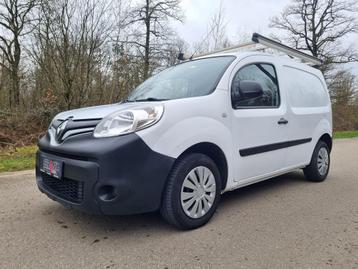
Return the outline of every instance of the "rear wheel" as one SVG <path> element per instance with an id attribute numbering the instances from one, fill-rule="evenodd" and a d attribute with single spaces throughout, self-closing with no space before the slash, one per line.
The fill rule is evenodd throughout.
<path id="1" fill-rule="evenodd" d="M 307 179 L 314 182 L 321 182 L 325 180 L 328 174 L 330 166 L 330 151 L 328 145 L 323 141 L 319 141 L 316 146 L 314 151 L 312 157 L 310 164 L 306 167 L 304 169 L 304 173 Z"/>
<path id="2" fill-rule="evenodd" d="M 214 213 L 220 198 L 221 184 L 220 173 L 215 163 L 208 156 L 198 153 L 194 153 L 185 156 L 176 163 L 168 179 L 168 182 L 163 196 L 163 200 L 161 210 L 161 214 L 166 221 L 181 229 L 193 229 L 201 226 L 208 222 Z"/>

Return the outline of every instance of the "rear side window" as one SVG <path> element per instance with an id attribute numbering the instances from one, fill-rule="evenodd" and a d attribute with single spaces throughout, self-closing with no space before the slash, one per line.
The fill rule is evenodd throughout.
<path id="1" fill-rule="evenodd" d="M 241 101 L 233 103 L 234 108 L 267 108 L 278 107 L 280 104 L 279 90 L 276 71 L 272 64 L 264 63 L 255 63 L 243 67 L 235 74 L 232 85 L 232 91 L 239 91 L 239 86 L 240 81 L 254 81 L 260 84 L 263 90 L 263 95 L 259 97 L 253 98 L 245 99 Z M 240 93 L 238 92 L 235 94 L 240 95 Z"/>
<path id="2" fill-rule="evenodd" d="M 299 69 L 289 67 L 285 67 L 285 72 L 287 81 L 287 85 L 286 85 L 290 103 L 292 107 L 320 107 L 328 105 L 328 94 L 323 84 L 319 78 L 314 75 Z"/>

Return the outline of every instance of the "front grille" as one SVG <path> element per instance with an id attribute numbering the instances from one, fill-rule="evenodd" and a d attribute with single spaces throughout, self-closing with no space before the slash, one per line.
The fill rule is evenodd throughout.
<path id="1" fill-rule="evenodd" d="M 53 122 L 49 131 L 51 131 L 59 144 L 68 138 L 78 135 L 92 133 L 97 125 L 101 120 L 102 119 L 74 119 L 71 117 L 67 118 L 69 119 L 64 120 L 60 119 L 56 120 Z"/>
<path id="2" fill-rule="evenodd" d="M 66 178 L 58 179 L 44 173 L 42 173 L 42 178 L 44 186 L 47 189 L 54 194 L 64 199 L 74 203 L 80 203 L 83 201 L 84 195 L 84 184 L 83 182 L 70 179 Z"/>

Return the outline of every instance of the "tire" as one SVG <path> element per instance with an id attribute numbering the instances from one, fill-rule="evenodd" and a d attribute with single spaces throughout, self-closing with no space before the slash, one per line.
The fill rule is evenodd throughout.
<path id="1" fill-rule="evenodd" d="M 219 171 L 214 161 L 204 154 L 196 153 L 186 155 L 178 160 L 174 166 L 168 179 L 166 187 L 164 191 L 161 209 L 161 215 L 168 223 L 173 225 L 180 229 L 184 230 L 195 229 L 207 223 L 214 214 L 220 199 L 221 191 L 221 180 Z M 200 184 L 200 178 L 202 178 L 202 184 Z"/>
<path id="2" fill-rule="evenodd" d="M 325 180 L 329 172 L 330 164 L 330 150 L 327 144 L 323 141 L 319 141 L 316 146 L 313 153 L 310 164 L 308 166 L 303 169 L 306 179 L 313 182 L 321 182 Z"/>

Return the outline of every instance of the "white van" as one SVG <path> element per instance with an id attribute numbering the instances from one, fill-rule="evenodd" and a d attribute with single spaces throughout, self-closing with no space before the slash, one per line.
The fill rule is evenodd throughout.
<path id="1" fill-rule="evenodd" d="M 117 214 L 122 215 L 160 210 L 165 220 L 181 229 L 192 229 L 203 225 L 212 217 L 223 193 L 301 168 L 309 181 L 321 182 L 325 179 L 329 171 L 332 142 L 332 123 L 330 98 L 321 72 L 308 64 L 318 64 L 319 60 L 254 33 L 254 44 L 272 48 L 292 57 L 252 50 L 241 51 L 247 46 L 237 46 L 221 52 L 207 55 L 183 62 L 167 69 L 149 79 L 135 89 L 123 103 L 72 110 L 58 114 L 53 120 L 45 136 L 39 139 L 36 168 L 37 182 L 39 189 L 53 199 L 66 206 L 97 214 Z M 291 57 L 298 58 L 307 63 L 301 63 Z"/>

